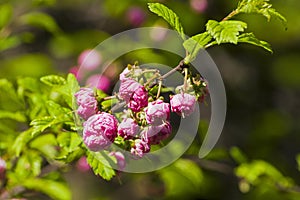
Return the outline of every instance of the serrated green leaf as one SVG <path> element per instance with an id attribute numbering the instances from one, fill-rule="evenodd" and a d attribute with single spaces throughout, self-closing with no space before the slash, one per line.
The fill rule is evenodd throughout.
<path id="1" fill-rule="evenodd" d="M 21 78 L 17 80 L 18 86 L 18 93 L 22 93 L 23 91 L 27 90 L 31 92 L 38 93 L 40 94 L 41 92 L 41 90 L 39 82 L 37 79 L 29 77 L 23 77 L 25 78 Z M 20 90 L 22 91 L 19 91 Z"/>
<path id="2" fill-rule="evenodd" d="M 60 29 L 55 21 L 52 16 L 49 15 L 45 13 L 39 12 L 32 12 L 21 16 L 20 19 L 20 21 L 24 24 L 33 26 L 37 27 L 42 28 L 54 34 L 58 34 L 60 31 Z"/>
<path id="3" fill-rule="evenodd" d="M 247 43 L 261 47 L 270 52 L 273 53 L 272 49 L 270 44 L 264 41 L 257 39 L 253 33 L 245 33 L 238 36 L 238 42 L 245 43 Z"/>
<path id="4" fill-rule="evenodd" d="M 46 102 L 47 109 L 49 114 L 51 115 L 49 116 L 55 117 L 59 117 L 63 118 L 67 120 L 73 120 L 72 116 L 70 115 L 72 111 L 68 108 L 64 107 L 59 104 L 58 104 L 51 100 L 50 100 Z"/>
<path id="5" fill-rule="evenodd" d="M 193 60 L 196 56 L 200 49 L 204 48 L 204 46 L 210 42 L 212 38 L 209 34 L 210 33 L 205 32 L 204 33 L 198 34 L 194 36 L 193 36 L 185 41 L 184 41 L 183 45 L 185 49 L 189 52 L 190 56 L 190 60 Z"/>
<path id="6" fill-rule="evenodd" d="M 75 159 L 80 157 L 84 153 L 82 147 L 81 149 L 82 139 L 76 132 L 62 132 L 57 136 L 57 140 L 58 144 L 61 148 L 62 149 L 56 159 L 59 160 L 66 162 L 71 162 Z"/>
<path id="7" fill-rule="evenodd" d="M 23 110 L 25 106 L 24 106 L 23 102 L 19 97 L 16 92 L 16 89 L 14 88 L 12 83 L 5 79 L 0 79 L 0 108 L 11 111 L 16 111 Z"/>
<path id="8" fill-rule="evenodd" d="M 44 131 L 48 128 L 49 128 L 54 125 L 62 122 L 61 119 L 49 116 L 45 116 L 37 119 L 34 119 L 30 124 L 30 126 L 33 126 L 32 136 L 36 136 L 35 135 Z"/>
<path id="9" fill-rule="evenodd" d="M 214 20 L 209 20 L 206 25 L 206 29 L 209 34 L 215 39 L 218 44 L 225 43 L 230 43 L 237 44 L 238 40 L 238 36 L 240 32 L 242 32 L 247 28 L 247 24 L 245 22 L 233 20 L 224 21 L 218 22 Z"/>
<path id="10" fill-rule="evenodd" d="M 47 76 L 41 77 L 40 80 L 44 83 L 50 86 L 59 86 L 64 85 L 66 84 L 66 80 L 63 77 L 55 75 L 49 75 Z"/>
<path id="11" fill-rule="evenodd" d="M 148 3 L 148 7 L 150 11 L 156 14 L 161 17 L 168 22 L 173 29 L 177 31 L 183 40 L 185 40 L 185 37 L 184 30 L 179 19 L 179 18 L 174 11 L 173 11 L 164 5 L 159 3 Z"/>
<path id="12" fill-rule="evenodd" d="M 113 168 L 112 168 L 108 159 L 110 159 L 108 155 L 106 155 L 103 151 L 99 152 L 95 152 L 87 151 L 87 161 L 88 163 L 91 167 L 96 175 L 100 175 L 103 179 L 108 180 L 110 180 L 114 175 L 115 177 L 115 172 Z"/>
<path id="13" fill-rule="evenodd" d="M 3 4 L 1 5 L 0 6 L 0 29 L 1 29 L 6 26 L 9 22 L 11 18 L 13 13 L 13 9 L 11 5 L 9 4 Z"/>
<path id="14" fill-rule="evenodd" d="M 67 79 L 67 83 L 56 90 L 58 92 L 63 95 L 65 102 L 70 106 L 68 107 L 73 108 L 76 102 L 74 94 L 78 91 L 80 87 L 76 78 L 73 74 L 68 74 Z"/>
<path id="15" fill-rule="evenodd" d="M 43 193 L 54 199 L 59 200 L 70 200 L 72 199 L 70 190 L 69 189 L 65 183 L 59 182 L 58 182 L 51 180 L 36 178 L 31 178 L 27 179 L 23 182 L 21 184 L 28 189 L 38 191 Z"/>

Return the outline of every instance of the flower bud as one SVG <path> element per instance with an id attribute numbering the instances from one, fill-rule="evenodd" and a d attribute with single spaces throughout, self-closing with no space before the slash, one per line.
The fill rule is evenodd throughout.
<path id="1" fill-rule="evenodd" d="M 118 129 L 118 134 L 125 139 L 130 139 L 137 135 L 139 131 L 139 127 L 137 123 L 131 118 L 126 118 L 119 124 Z"/>

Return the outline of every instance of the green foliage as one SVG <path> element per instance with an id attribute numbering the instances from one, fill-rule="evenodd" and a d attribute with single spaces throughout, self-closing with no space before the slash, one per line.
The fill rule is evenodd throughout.
<path id="1" fill-rule="evenodd" d="M 39 12 L 32 12 L 21 16 L 20 19 L 21 22 L 26 25 L 29 25 L 45 29 L 46 30 L 53 34 L 57 34 L 61 31 L 56 22 L 51 16 L 45 13 Z"/>
<path id="2" fill-rule="evenodd" d="M 183 45 L 185 49 L 189 52 L 190 56 L 189 56 L 191 60 L 195 58 L 200 49 L 201 49 L 205 48 L 205 44 L 206 45 L 211 41 L 212 37 L 209 33 L 205 32 L 204 33 L 198 34 L 184 41 Z"/>
<path id="3" fill-rule="evenodd" d="M 0 5 L 0 30 L 4 27 L 10 22 L 13 12 L 12 6 L 9 4 L 4 4 Z"/>
<path id="4" fill-rule="evenodd" d="M 177 198 L 186 198 L 187 195 L 190 196 L 196 195 L 200 193 L 200 189 L 203 184 L 203 173 L 202 171 L 193 161 L 185 159 L 179 159 L 171 165 L 159 171 L 159 174 L 166 185 L 166 194 L 168 197 Z"/>
<path id="5" fill-rule="evenodd" d="M 109 156 L 103 151 L 99 152 L 95 152 L 87 151 L 87 161 L 92 168 L 95 174 L 98 175 L 99 175 L 106 180 L 110 180 L 114 175 L 115 177 L 115 172 L 112 168 L 110 163 L 109 160 L 112 162 L 113 161 L 113 157 Z"/>
<path id="6" fill-rule="evenodd" d="M 275 186 L 280 188 L 283 189 L 287 190 L 292 187 L 293 187 L 294 183 L 293 182 L 290 178 L 284 176 L 272 165 L 262 160 L 255 160 L 249 163 L 243 163 L 235 169 L 235 174 L 240 178 L 243 180 L 242 184 L 249 184 L 255 186 L 257 186 L 261 184 L 265 181 L 269 182 Z"/>
<path id="7" fill-rule="evenodd" d="M 183 40 L 185 40 L 185 37 L 184 30 L 179 20 L 179 17 L 170 9 L 162 4 L 158 3 L 148 3 L 149 10 L 161 17 L 168 22 L 173 29 L 177 31 Z"/>
<path id="8" fill-rule="evenodd" d="M 245 33 L 238 36 L 238 42 L 241 43 L 247 43 L 261 47 L 268 51 L 272 53 L 273 52 L 270 44 L 264 41 L 260 40 L 255 37 L 253 33 Z"/>
<path id="9" fill-rule="evenodd" d="M 218 22 L 214 20 L 209 20 L 206 25 L 206 29 L 209 34 L 216 40 L 217 44 L 226 43 L 233 43 L 237 45 L 239 32 L 243 32 L 247 27 L 247 25 L 245 22 L 233 20 L 228 21 L 224 21 Z"/>
<path id="10" fill-rule="evenodd" d="M 279 13 L 273 8 L 272 9 L 272 4 L 269 3 L 269 0 L 242 0 L 239 4 L 236 10 L 237 13 L 257 13 L 262 15 L 268 19 L 268 21 L 272 18 L 278 19 L 284 23 L 285 26 L 287 21 L 284 16 L 283 16 Z"/>
<path id="11" fill-rule="evenodd" d="M 40 80 L 44 83 L 50 86 L 58 86 L 66 84 L 66 80 L 63 78 L 59 76 L 55 75 L 51 75 L 42 77 L 41 78 Z"/>
<path id="12" fill-rule="evenodd" d="M 36 178 L 29 178 L 31 179 L 27 179 L 21 184 L 24 186 L 29 189 L 36 190 L 34 191 L 39 191 L 49 196 L 54 199 L 59 200 L 71 200 L 72 198 L 71 193 L 68 187 L 65 183 L 46 179 Z"/>

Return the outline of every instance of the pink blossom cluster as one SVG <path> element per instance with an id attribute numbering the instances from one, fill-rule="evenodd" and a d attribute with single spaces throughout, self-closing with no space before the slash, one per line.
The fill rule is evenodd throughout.
<path id="1" fill-rule="evenodd" d="M 95 93 L 92 89 L 86 88 L 81 88 L 75 95 L 76 100 L 78 107 L 77 114 L 84 120 L 83 127 L 83 140 L 88 149 L 92 151 L 108 150 L 113 143 L 120 146 L 131 153 L 133 157 L 137 159 L 142 157 L 151 150 L 151 145 L 155 145 L 160 144 L 170 136 L 172 132 L 172 128 L 170 118 L 170 113 L 173 112 L 178 114 L 183 117 L 187 117 L 194 112 L 197 100 L 196 96 L 192 94 L 182 92 L 171 96 L 169 102 L 165 102 L 162 97 L 153 97 L 153 94 L 149 92 L 151 88 L 146 84 L 140 84 L 138 76 L 142 73 L 140 69 L 136 67 L 136 71 L 126 68 L 120 75 L 120 85 L 118 93 L 115 96 L 119 102 L 125 102 L 125 107 L 124 112 L 118 115 L 118 119 L 109 111 L 100 109 L 99 105 L 103 100 L 97 98 Z M 119 167 L 123 169 L 125 165 L 124 155 L 119 152 L 112 152 L 111 155 L 116 157 Z"/>

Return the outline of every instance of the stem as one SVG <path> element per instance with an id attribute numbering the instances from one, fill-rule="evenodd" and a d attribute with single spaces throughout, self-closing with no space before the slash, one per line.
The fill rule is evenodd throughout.
<path id="1" fill-rule="evenodd" d="M 184 92 L 185 93 L 187 89 L 187 85 L 188 73 L 188 68 L 184 68 L 185 77 L 184 78 L 184 84 L 183 88 Z"/>
<path id="2" fill-rule="evenodd" d="M 174 68 L 162 76 L 161 75 L 161 80 L 162 80 L 166 78 L 178 70 L 183 67 L 184 63 L 182 59 L 179 64 Z"/>
<path id="3" fill-rule="evenodd" d="M 103 101 L 109 100 L 117 98 L 117 96 L 115 95 L 111 96 L 108 96 L 103 98 Z"/>
<path id="4" fill-rule="evenodd" d="M 156 99 L 158 99 L 160 95 L 162 84 L 162 80 L 159 80 L 158 92 L 157 93 Z"/>
<path id="5" fill-rule="evenodd" d="M 155 74 L 154 76 L 147 81 L 144 85 L 145 86 L 147 86 L 149 84 L 155 79 L 159 76 L 159 74 Z"/>
<path id="6" fill-rule="evenodd" d="M 126 102 L 122 102 L 118 104 L 116 104 L 116 105 L 112 107 L 111 111 L 113 112 L 126 105 Z"/>
<path id="7" fill-rule="evenodd" d="M 238 14 L 238 11 L 237 10 L 233 10 L 232 12 L 228 14 L 225 18 L 222 19 L 222 21 L 224 21 L 228 20 L 237 14 Z"/>

